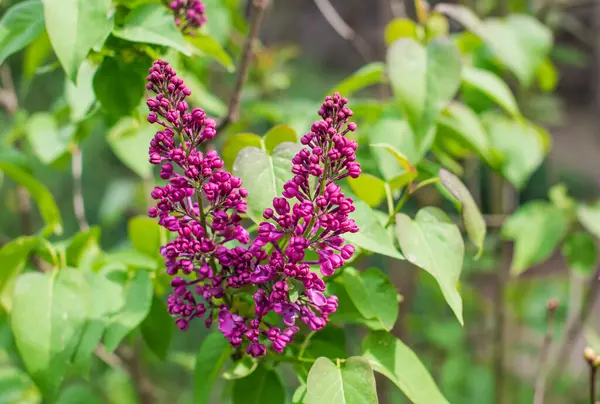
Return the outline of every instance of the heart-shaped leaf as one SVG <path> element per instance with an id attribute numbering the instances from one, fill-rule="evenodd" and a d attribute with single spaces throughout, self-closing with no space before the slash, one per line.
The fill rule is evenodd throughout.
<path id="1" fill-rule="evenodd" d="M 323 403 L 336 404 L 377 404 L 378 400 L 374 375 L 368 361 L 361 357 L 353 357 L 346 359 L 342 366 L 338 362 L 338 366 L 325 357 L 320 357 L 315 362 L 311 368 L 307 380 L 305 400 L 306 404 L 319 404 Z"/>
<path id="2" fill-rule="evenodd" d="M 462 309 L 462 300 L 457 288 L 462 267 L 464 252 L 464 245 L 462 235 L 457 227 L 442 210 L 434 207 L 427 207 L 419 210 L 414 220 L 404 214 L 398 214 L 396 220 L 396 233 L 402 252 L 408 261 L 426 270 L 436 279 L 448 304 L 455 314 L 461 324 L 463 324 Z"/>

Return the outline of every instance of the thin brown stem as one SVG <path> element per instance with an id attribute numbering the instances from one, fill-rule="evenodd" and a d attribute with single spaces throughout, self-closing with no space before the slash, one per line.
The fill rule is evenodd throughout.
<path id="1" fill-rule="evenodd" d="M 157 392 L 153 383 L 147 373 L 141 358 L 141 343 L 138 341 L 133 349 L 131 348 L 120 348 L 119 356 L 132 379 L 139 396 L 140 403 L 145 404 L 153 404 L 158 401 Z"/>
<path id="2" fill-rule="evenodd" d="M 321 13 L 330 25 L 338 34 L 352 45 L 365 62 L 372 60 L 372 57 L 369 44 L 351 27 L 346 23 L 328 0 L 313 0 Z"/>
<path id="3" fill-rule="evenodd" d="M 72 175 L 73 197 L 73 204 L 75 216 L 81 231 L 87 231 L 89 228 L 85 213 L 85 207 L 83 195 L 82 180 L 83 159 L 81 150 L 78 145 L 75 145 L 72 150 Z"/>
<path id="4" fill-rule="evenodd" d="M 237 121 L 239 114 L 241 94 L 247 78 L 253 55 L 254 42 L 257 40 L 265 10 L 269 4 L 270 0 L 248 0 L 252 2 L 250 14 L 249 31 L 244 43 L 241 57 L 237 68 L 234 88 L 229 102 L 227 115 L 217 124 L 216 130 L 219 131 L 226 127 L 229 123 Z"/>
<path id="5" fill-rule="evenodd" d="M 539 364 L 535 385 L 534 404 L 544 404 L 544 399 L 547 371 L 547 367 L 550 350 L 554 334 L 555 322 L 557 303 L 555 300 L 551 300 L 547 306 L 547 328 L 542 347 L 540 351 Z"/>
<path id="6" fill-rule="evenodd" d="M 595 364 L 591 364 L 589 365 L 590 369 L 590 404 L 596 404 L 596 399 L 597 395 L 596 390 L 596 381 L 597 367 L 593 365 Z"/>
<path id="7" fill-rule="evenodd" d="M 566 335 L 564 341 L 561 345 L 556 356 L 556 360 L 553 360 L 554 365 L 552 374 L 553 378 L 556 378 L 560 375 L 561 371 L 568 368 L 565 364 L 568 359 L 573 347 L 589 317 L 600 293 L 600 283 L 598 280 L 600 276 L 600 267 L 598 267 L 591 278 L 590 287 L 585 297 L 580 311 L 575 317 L 567 326 Z"/>

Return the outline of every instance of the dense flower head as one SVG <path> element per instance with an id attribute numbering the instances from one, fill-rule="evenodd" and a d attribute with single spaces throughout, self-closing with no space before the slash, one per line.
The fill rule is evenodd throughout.
<path id="1" fill-rule="evenodd" d="M 348 121 L 353 112 L 346 107 L 347 100 L 337 94 L 326 98 L 319 111 L 322 120 L 312 125 L 311 131 L 301 138 L 305 147 L 293 159 L 293 178 L 285 184 L 283 196 L 273 199 L 273 207 L 264 210 L 265 221 L 259 224 L 254 241 L 242 224 L 242 216 L 246 211 L 247 190 L 242 186 L 242 181 L 223 169 L 224 164 L 215 151 L 201 152 L 198 146 L 215 136 L 215 121 L 207 117 L 202 108 L 190 109 L 186 101 L 191 92 L 167 62 L 158 60 L 149 70 L 147 89 L 156 94 L 147 101 L 149 110 L 148 121 L 161 127 L 150 142 L 149 162 L 160 166 L 160 178 L 168 183 L 155 187 L 151 194 L 156 203 L 147 213 L 174 235 L 159 251 L 165 260 L 166 272 L 173 277 L 171 283 L 173 290 L 167 301 L 168 310 L 181 330 L 186 330 L 193 318 L 203 318 L 208 328 L 216 321 L 219 329 L 234 348 L 244 349 L 248 354 L 257 357 L 265 355 L 268 347 L 281 354 L 287 345 L 292 342 L 302 323 L 314 330 L 322 329 L 338 306 L 338 297 L 325 295 L 325 284 L 320 275 L 310 270 L 312 265 L 319 265 L 321 275 L 330 276 L 352 256 L 354 247 L 344 243 L 343 234 L 359 231 L 349 214 L 354 210 L 352 198 L 346 198 L 335 182 L 349 176 L 355 178 L 360 174 L 360 166 L 356 161 L 356 143 L 345 136 L 357 126 Z M 307 259 L 307 251 L 314 251 L 319 257 L 315 262 Z M 252 312 L 242 308 L 248 303 L 252 304 Z"/>
<path id="2" fill-rule="evenodd" d="M 175 15 L 175 22 L 183 34 L 193 35 L 195 30 L 203 25 L 207 21 L 207 17 L 205 13 L 206 8 L 204 3 L 199 0 L 171 0 L 169 6 Z"/>

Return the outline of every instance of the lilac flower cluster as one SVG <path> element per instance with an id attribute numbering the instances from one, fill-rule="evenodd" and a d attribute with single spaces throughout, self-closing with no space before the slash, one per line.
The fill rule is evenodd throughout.
<path id="1" fill-rule="evenodd" d="M 175 22 L 183 34 L 193 35 L 195 30 L 203 25 L 207 21 L 207 17 L 205 13 L 205 4 L 200 0 L 172 0 L 169 4 L 169 6 L 175 15 Z"/>
<path id="2" fill-rule="evenodd" d="M 159 224 L 175 234 L 174 238 L 160 249 L 174 290 L 168 299 L 168 310 L 181 330 L 187 329 L 192 319 L 204 317 L 206 326 L 210 327 L 214 318 L 218 319 L 218 328 L 235 348 L 245 347 L 247 353 L 255 357 L 266 355 L 267 344 L 276 352 L 282 353 L 298 331 L 297 318 L 313 330 L 322 329 L 339 304 L 336 296 L 325 297 L 325 285 L 321 277 L 311 270 L 311 265 L 319 265 L 322 275 L 330 276 L 352 256 L 354 247 L 344 243 L 342 234 L 359 230 L 349 215 L 354 209 L 352 199 L 345 197 L 335 182 L 348 176 L 356 178 L 361 171 L 355 155 L 357 144 L 344 135 L 356 129 L 356 124 L 347 121 L 353 112 L 346 107 L 347 100 L 338 94 L 326 98 L 319 111 L 322 120 L 313 124 L 310 132 L 301 138 L 306 147 L 293 158 L 293 179 L 285 184 L 283 197 L 273 199 L 273 207 L 264 210 L 265 221 L 259 225 L 257 237 L 251 242 L 248 231 L 242 226 L 242 215 L 246 210 L 246 191 L 240 179 L 223 170 L 223 162 L 214 150 L 203 154 L 197 147 L 215 136 L 215 123 L 199 108 L 190 110 L 185 100 L 190 91 L 166 61 L 156 61 L 149 71 L 147 89 L 157 95 L 147 100 L 149 111 L 148 121 L 162 126 L 150 143 L 149 159 L 152 164 L 161 165 L 160 176 L 167 184 L 152 191 L 152 198 L 158 202 L 149 209 L 149 216 L 158 218 Z M 319 260 L 308 261 L 304 255 L 310 250 L 316 252 Z M 244 308 L 244 298 L 252 307 L 252 313 Z"/>

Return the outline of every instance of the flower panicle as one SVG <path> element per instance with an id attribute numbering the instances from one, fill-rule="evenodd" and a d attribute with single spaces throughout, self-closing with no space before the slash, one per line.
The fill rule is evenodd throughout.
<path id="1" fill-rule="evenodd" d="M 183 34 L 194 35 L 195 30 L 199 28 L 207 22 L 206 9 L 205 4 L 200 0 L 173 0 L 168 4 L 175 16 L 175 23 Z"/>
<path id="2" fill-rule="evenodd" d="M 355 247 L 345 244 L 342 235 L 359 231 L 349 214 L 354 210 L 352 199 L 344 196 L 336 182 L 349 176 L 355 178 L 360 174 L 360 166 L 356 161 L 357 144 L 345 136 L 356 129 L 356 124 L 347 121 L 353 112 L 346 107 L 347 100 L 337 94 L 326 98 L 319 111 L 322 120 L 312 125 L 311 131 L 302 137 L 303 148 L 292 160 L 294 177 L 284 185 L 283 196 L 273 199 L 273 207 L 265 210 L 255 238 L 251 241 L 248 231 L 243 227 L 241 215 L 246 212 L 246 191 L 240 179 L 223 170 L 223 162 L 214 150 L 203 154 L 197 147 L 216 135 L 214 122 L 199 108 L 190 110 L 185 100 L 190 92 L 174 70 L 165 61 L 157 61 L 150 69 L 147 88 L 157 95 L 148 99 L 148 122 L 162 126 L 150 143 L 149 159 L 152 164 L 161 165 L 160 176 L 167 184 L 152 191 L 152 198 L 158 202 L 149 211 L 149 216 L 158 218 L 159 224 L 175 234 L 175 238 L 161 248 L 167 273 L 173 277 L 171 284 L 173 291 L 167 302 L 169 312 L 182 330 L 187 329 L 192 318 L 204 318 L 208 328 L 216 318 L 220 330 L 234 348 L 244 348 L 248 354 L 257 357 L 265 355 L 268 347 L 281 354 L 299 330 L 298 319 L 313 330 L 321 330 L 338 307 L 337 296 L 325 296 L 325 284 L 322 278 L 310 269 L 310 265 L 319 264 L 322 275 L 330 276 L 352 256 Z M 250 290 L 248 297 L 254 304 L 254 314 L 241 313 L 234 303 L 233 295 L 244 296 L 245 290 Z M 318 253 L 319 261 L 306 260 L 307 250 Z M 228 244 L 235 240 L 239 245 L 233 247 Z"/>

